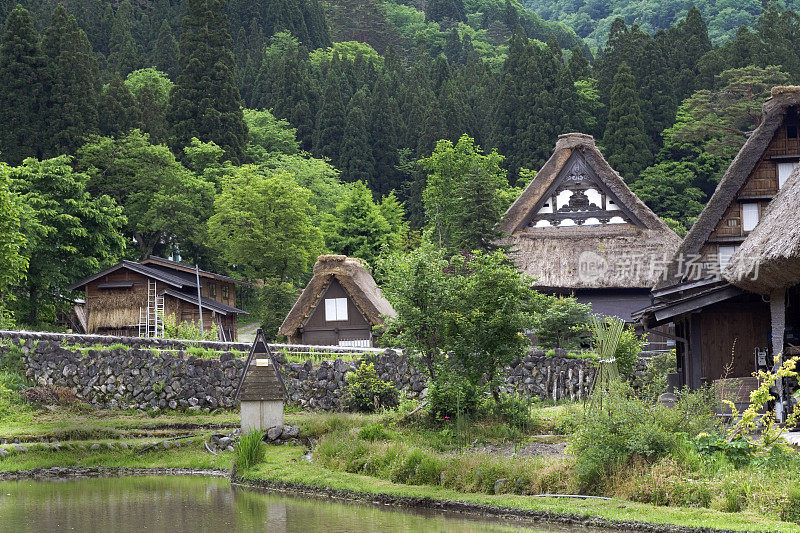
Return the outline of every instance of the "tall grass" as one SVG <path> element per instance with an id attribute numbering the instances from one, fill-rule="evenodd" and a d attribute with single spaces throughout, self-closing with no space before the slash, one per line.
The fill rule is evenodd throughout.
<path id="1" fill-rule="evenodd" d="M 234 452 L 235 453 L 234 464 L 235 470 L 240 473 L 247 470 L 260 463 L 264 460 L 267 451 L 266 444 L 263 442 L 264 432 L 260 430 L 252 430 L 241 436 L 239 442 L 235 445 Z"/>

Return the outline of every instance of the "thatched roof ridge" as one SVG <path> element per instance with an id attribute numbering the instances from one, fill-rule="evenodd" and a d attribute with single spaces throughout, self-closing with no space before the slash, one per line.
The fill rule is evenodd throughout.
<path id="1" fill-rule="evenodd" d="M 290 311 L 279 329 L 279 334 L 289 336 L 294 335 L 312 313 L 332 278 L 336 279 L 348 293 L 356 305 L 372 325 L 377 325 L 383 323 L 383 316 L 397 316 L 390 303 L 383 296 L 370 272 L 363 265 L 360 260 L 342 255 L 321 255 L 314 266 L 312 278 Z"/>
<path id="2" fill-rule="evenodd" d="M 559 136 L 554 152 L 535 177 L 504 215 L 499 228 L 508 235 L 501 242 L 511 247 L 511 254 L 520 269 L 537 278 L 537 286 L 569 288 L 650 288 L 655 284 L 661 269 L 652 267 L 651 260 L 669 258 L 679 246 L 680 238 L 631 191 L 620 176 L 609 164 L 598 149 L 592 136 L 579 133 L 569 133 Z M 617 199 L 620 205 L 632 220 L 632 224 L 605 225 L 550 228 L 527 228 L 527 220 L 575 153 L 580 154 L 599 180 Z M 588 279 L 578 274 L 579 259 L 584 252 L 592 252 L 610 265 L 606 274 Z M 619 268 L 620 259 L 645 257 L 647 263 Z"/>
<path id="3" fill-rule="evenodd" d="M 763 104 L 761 122 L 749 137 L 724 174 L 710 200 L 686 236 L 675 257 L 697 255 L 750 175 L 767 149 L 776 131 L 781 125 L 789 107 L 800 105 L 800 86 L 779 86 L 772 89 L 772 97 Z M 659 282 L 657 288 L 663 288 L 681 283 L 676 274 L 678 265 L 677 260 L 670 263 L 667 279 Z"/>
<path id="4" fill-rule="evenodd" d="M 800 224 L 797 219 L 800 212 L 800 165 L 792 173 L 783 187 L 771 202 L 763 218 L 732 257 L 723 273 L 723 277 L 740 288 L 756 293 L 767 294 L 776 289 L 783 289 L 800 284 Z"/>

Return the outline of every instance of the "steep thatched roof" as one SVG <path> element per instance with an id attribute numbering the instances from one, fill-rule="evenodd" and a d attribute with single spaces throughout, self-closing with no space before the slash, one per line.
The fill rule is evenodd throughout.
<path id="1" fill-rule="evenodd" d="M 771 202 L 763 218 L 742 244 L 739 249 L 731 258 L 723 274 L 726 279 L 740 288 L 756 293 L 767 294 L 776 289 L 783 289 L 800 284 L 800 223 L 797 218 L 800 213 L 800 165 L 792 173 L 783 187 Z"/>
<path id="2" fill-rule="evenodd" d="M 334 277 L 347 292 L 355 304 L 373 326 L 383 323 L 382 315 L 391 316 L 397 315 L 390 303 L 385 299 L 369 271 L 363 266 L 359 260 L 341 255 L 323 255 L 318 258 L 313 270 L 314 275 L 288 314 L 279 330 L 280 335 L 293 336 L 315 309 L 322 295 Z"/>
<path id="3" fill-rule="evenodd" d="M 500 229 L 508 235 L 502 242 L 511 246 L 512 256 L 520 269 L 537 278 L 537 286 L 564 288 L 651 288 L 655 283 L 663 265 L 680 245 L 680 238 L 659 219 L 627 186 L 618 173 L 614 171 L 597 148 L 592 136 L 578 133 L 560 135 L 554 152 L 532 181 L 504 215 Z M 576 161 L 582 169 L 618 206 L 620 215 L 625 217 L 627 223 L 588 225 L 565 227 L 530 227 L 529 223 L 547 197 Z M 593 273 L 580 270 L 588 257 L 600 269 Z"/>
<path id="4" fill-rule="evenodd" d="M 657 288 L 665 288 L 682 282 L 677 275 L 679 268 L 677 258 L 681 256 L 686 257 L 699 253 L 732 202 L 753 171 L 767 149 L 777 130 L 781 125 L 789 108 L 800 104 L 800 86 L 773 87 L 770 98 L 763 105 L 761 122 L 749 137 L 726 171 L 711 198 L 682 243 L 668 269 L 666 279 L 660 281 Z"/>

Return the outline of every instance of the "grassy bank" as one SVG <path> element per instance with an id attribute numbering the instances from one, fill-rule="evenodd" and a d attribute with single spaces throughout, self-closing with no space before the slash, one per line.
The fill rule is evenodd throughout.
<path id="1" fill-rule="evenodd" d="M 558 498 L 536 498 L 505 494 L 495 495 L 459 492 L 442 487 L 396 483 L 371 476 L 347 473 L 322 467 L 315 463 L 310 463 L 303 459 L 304 449 L 296 447 L 271 448 L 262 464 L 239 475 L 244 482 L 272 482 L 278 484 L 285 483 L 317 489 L 346 491 L 369 498 L 378 495 L 388 495 L 399 499 L 426 498 L 442 501 L 451 501 L 486 506 L 565 515 L 590 516 L 612 521 L 630 521 L 675 525 L 696 528 L 702 527 L 740 531 L 783 532 L 800 532 L 800 526 L 771 519 L 757 513 L 747 512 L 734 514 L 699 508 L 670 508 L 619 500 L 577 500 Z"/>

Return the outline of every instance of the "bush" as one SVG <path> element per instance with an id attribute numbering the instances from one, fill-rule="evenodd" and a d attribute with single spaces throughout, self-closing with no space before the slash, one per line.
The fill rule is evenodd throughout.
<path id="1" fill-rule="evenodd" d="M 384 440 L 389 440 L 393 434 L 384 427 L 380 422 L 375 424 L 369 424 L 361 428 L 358 434 L 359 438 L 369 441 Z"/>
<path id="2" fill-rule="evenodd" d="M 586 414 L 582 424 L 577 428 L 571 439 L 570 445 L 577 458 L 575 466 L 577 480 L 580 488 L 589 492 L 601 491 L 610 476 L 619 469 L 627 465 L 633 457 L 639 457 L 654 460 L 664 457 L 677 448 L 676 436 L 665 425 L 663 419 L 664 408 L 649 406 L 631 396 L 630 389 L 622 383 L 614 382 L 610 388 L 602 409 Z"/>
<path id="3" fill-rule="evenodd" d="M 217 333 L 213 328 L 210 330 L 201 330 L 199 322 L 189 321 L 182 322 L 176 325 L 177 320 L 174 314 L 167 316 L 164 320 L 164 334 L 166 338 L 189 340 L 198 340 L 217 341 Z"/>
<path id="4" fill-rule="evenodd" d="M 347 374 L 346 378 L 347 384 L 346 393 L 347 397 L 346 402 L 351 409 L 363 412 L 372 412 L 382 408 L 392 408 L 398 406 L 399 392 L 391 382 L 381 380 L 375 371 L 373 363 L 369 362 L 362 362 L 356 370 Z"/>
<path id="5" fill-rule="evenodd" d="M 482 391 L 468 380 L 456 376 L 451 380 L 446 380 L 441 374 L 431 383 L 428 389 L 428 397 L 430 404 L 430 412 L 436 419 L 450 418 L 455 419 L 465 415 L 470 416 L 476 413 L 479 405 Z"/>
<path id="6" fill-rule="evenodd" d="M 629 376 L 635 372 L 639 357 L 646 343 L 646 336 L 641 337 L 637 336 L 633 327 L 628 325 L 622 332 L 615 354 L 616 359 L 620 373 Z"/>
<path id="7" fill-rule="evenodd" d="M 739 468 L 748 464 L 752 458 L 753 454 L 753 450 L 751 445 L 745 438 L 737 438 L 730 441 L 718 434 L 701 433 L 695 437 L 694 442 L 695 447 L 699 453 L 705 456 L 710 457 L 718 453 L 723 454 L 730 463 Z"/>
<path id="8" fill-rule="evenodd" d="M 651 357 L 647 363 L 647 366 L 639 382 L 639 396 L 648 403 L 654 403 L 658 400 L 659 396 L 667 391 L 667 375 L 677 371 L 675 349 L 668 352 L 659 353 Z"/>
<path id="9" fill-rule="evenodd" d="M 574 297 L 548 297 L 548 302 L 543 311 L 534 314 L 533 327 L 538 345 L 545 348 L 560 347 L 558 348 L 572 349 L 577 348 L 588 341 L 589 335 L 587 326 L 591 310 L 591 305 L 578 303 Z"/>
<path id="10" fill-rule="evenodd" d="M 234 450 L 235 455 L 234 466 L 236 472 L 240 473 L 247 470 L 263 461 L 266 453 L 266 444 L 263 442 L 264 432 L 260 430 L 252 430 L 247 433 L 242 435 L 236 444 Z"/>
<path id="11" fill-rule="evenodd" d="M 501 394 L 500 400 L 496 402 L 492 399 L 488 400 L 485 407 L 488 414 L 504 422 L 513 427 L 524 429 L 530 429 L 541 426 L 541 422 L 538 418 L 534 418 L 531 409 L 531 402 L 528 398 L 515 394 Z"/>

